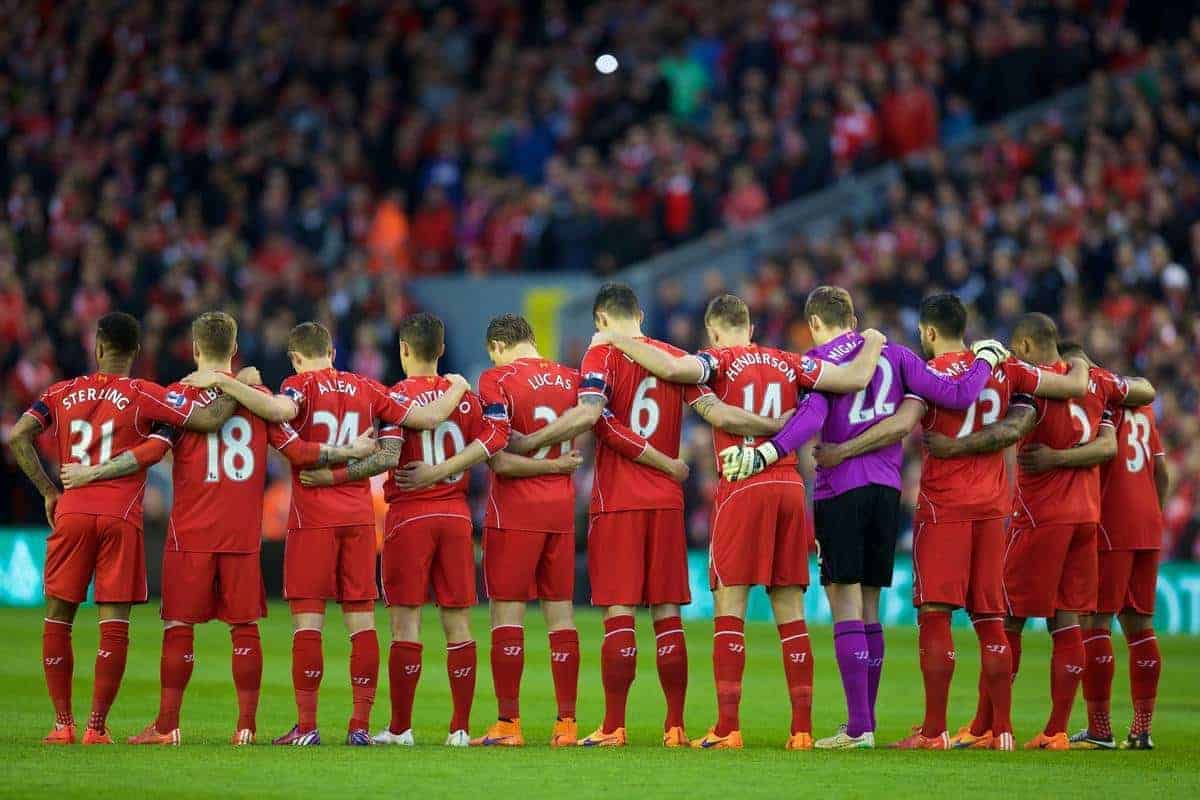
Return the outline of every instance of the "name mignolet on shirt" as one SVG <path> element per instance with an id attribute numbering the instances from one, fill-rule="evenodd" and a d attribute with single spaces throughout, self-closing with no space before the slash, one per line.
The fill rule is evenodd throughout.
<path id="1" fill-rule="evenodd" d="M 772 367 L 784 374 L 790 382 L 796 382 L 796 374 L 793 368 L 784 360 L 767 351 L 753 350 L 740 355 L 732 361 L 726 371 L 727 377 L 735 380 L 742 370 L 755 365 L 764 365 Z"/>
<path id="2" fill-rule="evenodd" d="M 558 374 L 538 373 L 529 377 L 527 381 L 530 387 L 535 390 L 547 387 L 561 388 L 565 390 L 572 390 L 573 386 L 573 382 L 569 377 Z"/>
<path id="3" fill-rule="evenodd" d="M 843 358 L 851 355 L 856 349 L 859 346 L 860 342 L 856 340 L 850 340 L 832 347 L 828 352 L 825 357 L 831 360 Z"/>
<path id="4" fill-rule="evenodd" d="M 75 403 L 102 401 L 109 401 L 120 410 L 124 410 L 130 404 L 130 398 L 114 387 L 96 388 L 92 387 L 71 392 L 63 396 L 61 402 L 64 409 L 70 409 Z"/>

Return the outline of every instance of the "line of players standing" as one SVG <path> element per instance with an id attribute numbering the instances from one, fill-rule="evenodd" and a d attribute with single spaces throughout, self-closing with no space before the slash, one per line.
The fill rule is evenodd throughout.
<path id="1" fill-rule="evenodd" d="M 776 615 L 792 713 L 788 749 L 874 747 L 874 706 L 884 661 L 878 590 L 889 584 L 898 525 L 900 438 L 921 419 L 929 432 L 914 555 L 927 700 L 925 721 L 899 747 L 1012 746 L 1010 699 L 1024 617 L 1054 619 L 1053 715 L 1031 747 L 1068 747 L 1065 725 L 1082 672 L 1091 715 L 1077 746 L 1114 746 L 1107 712 L 1112 676 L 1107 620 L 1118 611 L 1142 662 L 1150 660 L 1153 569 L 1149 538 L 1123 528 L 1104 537 L 1108 575 L 1098 606 L 1097 531 L 1101 499 L 1096 465 L 1113 456 L 1117 424 L 1143 462 L 1122 474 L 1166 479 L 1147 407 L 1154 391 L 1145 381 L 1120 379 L 1079 359 L 1068 368 L 1060 359 L 1052 321 L 1032 314 L 1013 333 L 1014 351 L 1042 368 L 1016 362 L 997 341 L 963 345 L 966 311 L 948 294 L 922 305 L 920 337 L 930 364 L 871 330 L 858 335 L 849 294 L 829 286 L 815 290 L 804 307 L 817 347 L 806 357 L 753 345 L 748 310 L 736 296 L 714 298 L 704 318 L 713 347 L 694 356 L 640 335 L 641 307 L 629 286 L 608 284 L 595 300 L 596 336 L 579 372 L 540 358 L 528 323 L 513 314 L 491 320 L 485 339 L 493 364 L 474 395 L 461 377 L 437 374 L 445 333 L 439 320 L 423 313 L 402 322 L 399 339 L 406 379 L 391 388 L 334 368 L 329 332 L 314 322 L 295 327 L 287 346 L 296 373 L 272 396 L 252 368 L 233 375 L 237 323 L 221 312 L 204 313 L 192 326 L 197 372 L 168 388 L 128 377 L 140 335 L 135 319 L 111 313 L 98 324 L 96 373 L 52 386 L 13 429 L 13 454 L 45 498 L 53 530 L 48 546 L 43 661 L 57 720 L 46 742 L 73 744 L 71 624 L 93 578 L 102 627 L 92 708 L 83 742 L 111 743 L 105 720 L 124 670 L 130 604 L 146 600 L 140 505 L 146 467 L 173 451 L 174 500 L 163 567 L 164 637 L 159 715 L 132 743 L 179 744 L 181 700 L 192 669 L 193 624 L 217 618 L 229 624 L 239 711 L 233 743 L 253 743 L 262 665 L 257 620 L 266 612 L 258 549 L 268 444 L 294 465 L 283 587 L 294 619 L 292 670 L 298 721 L 276 744 L 318 745 L 317 708 L 326 602 L 339 601 L 351 643 L 349 744 L 412 744 L 412 704 L 421 669 L 420 608 L 431 593 L 440 608 L 454 708 L 446 745 L 523 745 L 519 706 L 525 601 L 540 598 L 548 625 L 557 710 L 551 746 L 626 745 L 625 705 L 637 665 L 633 610 L 649 605 L 656 633 L 656 662 L 667 705 L 664 746 L 742 747 L 738 710 L 745 659 L 743 622 L 749 586 L 767 585 Z M 679 447 L 683 403 L 712 424 L 723 474 L 714 510 L 709 569 L 716 602 L 713 661 L 719 716 L 705 737 L 690 742 L 683 725 L 688 659 L 678 606 L 689 602 Z M 587 556 L 594 604 L 605 609 L 601 665 L 606 717 L 594 732 L 580 739 L 574 717 L 580 645 L 573 618 L 573 439 L 589 429 L 598 437 Z M 815 533 L 835 624 L 835 649 L 847 702 L 848 724 L 825 740 L 811 737 L 812 650 L 803 616 L 810 523 L 794 452 L 819 433 Z M 477 656 L 468 621 L 476 590 L 466 472 L 486 459 L 494 473 L 485 519 L 483 569 L 492 611 L 491 665 L 500 714 L 483 738 L 469 739 Z M 945 706 L 954 660 L 948 613 L 957 606 L 972 612 L 983 655 L 979 714 L 952 739 L 946 730 Z M 391 611 L 390 724 L 374 738 L 367 732 L 381 658 L 374 623 L 376 545 L 368 477 L 387 471 L 388 509 L 382 560 L 383 596 Z M 1087 644 L 1108 642 L 1107 687 L 1101 669 L 1089 694 L 1077 614 L 1095 611 Z M 1001 450 L 1025 436 L 1013 523 L 1005 532 L 1009 493 Z M 32 443 L 43 429 L 57 437 L 63 491 L 45 474 Z M 1136 688 L 1131 746 L 1149 746 L 1149 706 Z M 1145 493 L 1127 476 L 1120 494 Z"/>

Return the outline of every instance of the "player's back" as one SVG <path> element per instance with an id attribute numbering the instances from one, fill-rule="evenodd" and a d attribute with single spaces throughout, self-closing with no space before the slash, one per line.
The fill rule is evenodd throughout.
<path id="1" fill-rule="evenodd" d="M 1138 408 L 1121 408 L 1114 419 L 1117 430 L 1118 451 L 1113 459 L 1101 465 L 1101 509 L 1100 548 L 1106 550 L 1161 549 L 1164 526 L 1154 474 L 1156 457 L 1164 454 L 1152 406 L 1143 406 Z"/>
<path id="2" fill-rule="evenodd" d="M 627 426 L 668 457 L 679 457 L 683 402 L 692 402 L 708 390 L 699 387 L 679 385 L 658 379 L 611 345 L 592 347 L 585 355 L 581 369 L 581 394 L 601 392 L 606 396 L 608 408 L 622 424 Z M 681 509 L 683 505 L 682 487 L 668 475 L 625 458 L 602 443 L 597 441 L 592 502 L 592 512 L 662 509 Z M 645 342 L 675 356 L 684 355 L 684 351 L 669 344 L 645 337 Z"/>
<path id="3" fill-rule="evenodd" d="M 395 437 L 403 440 L 398 469 L 411 462 L 418 461 L 431 465 L 437 465 L 459 453 L 478 435 L 483 425 L 483 411 L 477 396 L 467 392 L 449 417 L 431 430 L 406 430 L 397 425 L 385 425 L 380 432 L 381 439 Z M 459 473 L 429 487 L 415 491 L 402 489 L 397 482 L 397 470 L 389 472 L 385 488 L 385 498 L 393 508 L 402 505 L 406 507 L 447 502 L 465 504 L 469 487 L 469 472 Z M 416 406 L 432 404 L 450 389 L 451 382 L 442 376 L 423 376 L 408 378 L 397 383 L 388 391 L 410 398 Z"/>
<path id="4" fill-rule="evenodd" d="M 98 465 L 106 463 L 142 442 L 152 431 L 154 420 L 143 414 L 140 406 L 142 402 L 167 403 L 179 410 L 189 407 L 188 400 L 178 393 L 162 393 L 161 387 L 153 386 L 156 391 L 147 396 L 143 391 L 144 381 L 100 372 L 57 383 L 51 387 L 34 406 L 43 424 L 54 437 L 60 464 L 71 463 Z M 66 490 L 59 501 L 56 514 L 79 513 L 118 517 L 142 525 L 142 501 L 145 485 L 145 469 L 140 469 L 135 473 L 114 479 L 94 482 L 81 488 Z"/>
<path id="5" fill-rule="evenodd" d="M 479 383 L 486 416 L 505 417 L 514 431 L 527 436 L 550 424 L 576 404 L 580 376 L 576 370 L 542 358 L 521 358 L 501 367 L 494 367 L 482 373 Z M 558 474 L 516 478 L 493 474 L 491 478 L 490 497 L 485 514 L 485 525 L 493 528 L 561 532 L 574 531 L 574 483 L 571 475 Z M 541 449 L 528 455 L 536 459 L 556 458 L 570 452 L 572 443 L 568 441 Z"/>
<path id="6" fill-rule="evenodd" d="M 212 552 L 257 552 L 261 538 L 263 500 L 267 474 L 267 445 L 282 448 L 297 435 L 287 424 L 271 425 L 240 406 L 218 431 L 203 433 L 158 425 L 153 435 L 164 439 L 172 445 L 173 500 L 166 544 L 167 549 Z M 219 397 L 218 391 L 174 384 L 167 388 L 203 406 Z"/>
<path id="7" fill-rule="evenodd" d="M 906 393 L 898 360 L 898 345 L 886 344 L 868 386 L 853 394 L 827 395 L 828 410 L 821 438 L 823 442 L 840 443 L 854 438 L 895 412 Z M 830 469 L 818 468 L 815 476 L 814 497 L 828 498 L 863 485 L 876 484 L 900 488 L 901 443 L 897 443 L 850 458 Z M 842 365 L 853 359 L 863 345 L 863 338 L 856 332 L 849 332 L 809 351 L 808 356 Z"/>
<path id="8" fill-rule="evenodd" d="M 924 452 L 920 490 L 915 517 L 932 522 L 951 522 L 1006 517 L 1011 508 L 1011 496 L 1004 450 L 951 458 L 938 458 Z M 923 429 L 956 438 L 962 438 L 1004 418 L 1013 400 L 1033 406 L 1037 380 L 1037 371 L 1013 359 L 1009 359 L 994 370 L 985 387 L 972 405 L 961 411 L 929 405 L 922 419 Z M 964 375 L 972 366 L 976 358 L 970 350 L 942 354 L 929 361 L 930 367 L 950 377 Z"/>
<path id="9" fill-rule="evenodd" d="M 296 401 L 299 412 L 292 425 L 302 440 L 333 446 L 345 446 L 372 427 L 386 406 L 400 402 L 406 409 L 407 399 L 390 397 L 382 385 L 375 381 L 352 373 L 329 368 L 292 375 L 284 381 L 281 392 Z M 294 469 L 289 528 L 326 528 L 375 524 L 369 478 L 323 487 L 304 487 L 299 480 L 300 469 Z"/>
<path id="10" fill-rule="evenodd" d="M 720 400 L 760 416 L 777 419 L 796 409 L 800 394 L 798 382 L 800 374 L 806 369 L 815 370 L 817 364 L 807 357 L 751 343 L 746 345 L 712 348 L 703 352 L 712 357 L 717 366 L 708 385 Z M 752 441 L 756 446 L 769 440 L 770 436 L 744 437 L 714 427 L 713 438 L 715 455 L 728 447 Z M 791 452 L 779 460 L 763 475 L 770 474 L 778 481 L 780 473 L 800 480 L 796 467 L 798 455 Z M 723 481 L 717 487 L 722 490 L 732 485 Z M 717 461 L 719 471 L 721 461 L 718 454 Z"/>
<path id="11" fill-rule="evenodd" d="M 1017 487 L 1013 511 L 1014 524 L 1033 525 L 1096 523 L 1100 521 L 1100 497 L 1099 468 L 1094 466 L 1082 468 L 1058 468 L 1035 474 L 1022 469 L 1017 471 Z M 1095 439 L 1102 424 L 1112 424 L 1109 408 L 1124 398 L 1125 383 L 1106 370 L 1094 367 L 1089 372 L 1088 388 L 1083 397 L 1072 400 L 1036 399 L 1038 419 L 1034 428 L 1019 444 L 1019 449 L 1032 444 L 1063 450 L 1086 444 Z M 1068 372 L 1067 364 L 1060 362 L 1039 365 L 1041 369 L 1061 374 Z"/>

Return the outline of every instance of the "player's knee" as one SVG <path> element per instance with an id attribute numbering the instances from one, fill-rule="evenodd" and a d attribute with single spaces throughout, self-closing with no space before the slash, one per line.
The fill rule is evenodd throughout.
<path id="1" fill-rule="evenodd" d="M 650 606 L 651 617 L 653 621 L 657 621 L 674 617 L 680 616 L 680 606 L 676 604 L 659 604 Z M 633 614 L 632 609 L 628 613 Z"/>
<path id="2" fill-rule="evenodd" d="M 69 623 L 73 622 L 79 605 L 56 597 L 46 596 L 46 617 L 52 620 Z"/>
<path id="3" fill-rule="evenodd" d="M 390 610 L 390 626 L 393 641 L 419 641 L 420 631 L 421 607 L 393 606 Z"/>
<path id="4" fill-rule="evenodd" d="M 544 616 L 547 624 L 548 631 L 553 632 L 563 630 L 573 630 L 575 626 L 573 610 L 573 604 L 569 601 L 548 601 L 542 603 Z"/>
<path id="5" fill-rule="evenodd" d="M 459 642 L 471 639 L 470 624 L 470 609 L 443 609 L 441 614 L 444 633 L 448 642 Z"/>
<path id="6" fill-rule="evenodd" d="M 1127 636 L 1131 634 L 1137 633 L 1152 627 L 1153 617 L 1149 615 L 1140 614 L 1136 612 L 1128 611 L 1130 612 L 1122 612 L 1119 617 L 1122 630 Z"/>
<path id="7" fill-rule="evenodd" d="M 178 620 L 166 620 L 163 624 L 164 630 L 165 630 L 177 627 L 187 627 L 191 628 L 194 627 L 192 623 Z"/>
<path id="8" fill-rule="evenodd" d="M 112 620 L 121 620 L 128 621 L 131 613 L 131 604 L 123 603 L 125 604 L 97 604 L 98 617 L 101 621 Z"/>
<path id="9" fill-rule="evenodd" d="M 490 618 L 493 627 L 504 625 L 522 625 L 525 613 L 525 603 L 506 601 L 493 601 L 491 605 Z"/>

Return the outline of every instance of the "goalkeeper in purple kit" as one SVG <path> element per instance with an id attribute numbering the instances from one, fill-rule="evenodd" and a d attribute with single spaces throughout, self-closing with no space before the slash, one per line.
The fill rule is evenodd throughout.
<path id="1" fill-rule="evenodd" d="M 880 589 L 891 584 L 899 517 L 902 445 L 898 443 L 850 458 L 832 468 L 816 470 L 814 514 L 821 577 L 834 618 L 835 651 L 847 703 L 848 722 L 837 734 L 815 742 L 821 750 L 874 747 L 874 706 L 882 669 L 884 648 L 879 616 Z M 870 384 L 856 394 L 834 395 L 812 392 L 805 397 L 788 423 L 769 443 L 729 447 L 721 453 L 723 475 L 730 481 L 740 480 L 761 471 L 787 453 L 797 450 L 819 432 L 824 443 L 840 443 L 853 438 L 893 413 L 906 395 L 915 395 L 935 405 L 961 411 L 974 402 L 996 365 L 1009 355 L 1000 343 L 987 340 L 975 344 L 976 361 L 964 375 L 952 379 L 933 372 L 917 354 L 897 344 L 885 345 Z M 822 285 L 809 294 L 804 309 L 816 345 L 807 355 L 838 364 L 852 359 L 862 346 L 851 299 L 844 289 Z"/>

